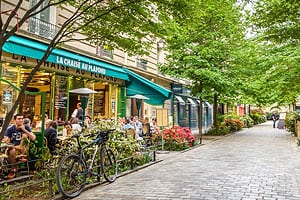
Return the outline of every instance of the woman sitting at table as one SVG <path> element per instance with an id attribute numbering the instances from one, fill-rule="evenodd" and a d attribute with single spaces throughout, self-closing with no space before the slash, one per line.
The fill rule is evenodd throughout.
<path id="1" fill-rule="evenodd" d="M 72 125 L 72 130 L 76 132 L 81 132 L 82 131 L 82 127 L 79 120 L 76 118 L 74 119 L 73 119 L 71 123 Z"/>
<path id="2" fill-rule="evenodd" d="M 65 122 L 63 130 L 63 137 L 70 137 L 72 134 L 72 124 L 69 122 Z"/>

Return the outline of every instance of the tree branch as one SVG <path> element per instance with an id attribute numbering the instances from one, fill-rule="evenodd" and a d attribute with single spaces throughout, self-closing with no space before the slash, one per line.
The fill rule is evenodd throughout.
<path id="1" fill-rule="evenodd" d="M 16 4 L 15 8 L 10 13 L 3 27 L 1 26 L 1 34 L 0 34 L 0 37 L 3 37 L 4 38 L 3 41 L 0 41 L 3 42 L 2 44 L 4 44 L 4 42 L 7 40 L 8 37 L 10 36 L 9 33 L 7 35 L 4 34 L 7 32 L 7 29 L 11 22 L 14 17 L 16 16 L 16 14 L 21 5 L 22 4 L 23 0 L 19 0 L 19 2 Z M 15 32 L 17 30 L 17 25 L 15 26 Z M 7 37 L 7 35 L 9 35 L 8 37 Z M 5 38 L 6 36 L 7 38 Z"/>
<path id="2" fill-rule="evenodd" d="M 22 26 L 28 19 L 29 18 L 36 15 L 37 14 L 48 8 L 49 8 L 52 6 L 58 5 L 63 3 L 67 1 L 68 0 L 62 0 L 55 3 L 49 4 L 42 9 L 38 11 L 34 12 L 37 9 L 41 6 L 44 1 L 45 0 L 40 0 L 33 6 L 25 12 L 25 13 L 18 23 L 19 26 Z M 10 31 L 8 31 L 6 35 L 3 35 L 3 41 L 5 41 L 12 35 L 16 32 L 18 28 L 16 24 Z M 19 0 L 19 2 L 18 6 L 15 7 L 14 12 L 17 13 L 17 11 L 20 7 L 23 1 L 24 0 Z M 6 22 L 6 25 L 4 29 L 2 30 L 7 30 L 8 27 L 10 23 Z M 11 19 L 10 20 L 11 22 Z"/>

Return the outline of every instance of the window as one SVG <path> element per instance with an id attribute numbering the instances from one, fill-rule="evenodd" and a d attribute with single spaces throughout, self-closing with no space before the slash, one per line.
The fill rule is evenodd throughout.
<path id="1" fill-rule="evenodd" d="M 55 36 L 58 31 L 59 28 L 55 25 L 56 21 L 56 15 L 55 13 L 56 11 L 54 7 L 50 7 L 37 14 L 29 19 L 28 31 L 32 33 L 34 33 L 40 36 L 51 39 Z M 45 0 L 37 10 L 37 11 L 47 6 L 48 5 L 50 0 Z M 33 6 L 37 3 L 37 0 L 31 0 L 30 5 Z"/>
<path id="2" fill-rule="evenodd" d="M 55 95 L 54 114 L 54 120 L 63 121 L 64 121 L 68 120 L 67 115 L 67 97 L 68 91 L 67 93 L 68 85 L 68 79 L 66 76 L 62 76 L 58 75 L 56 78 L 55 83 Z"/>
<path id="3" fill-rule="evenodd" d="M 136 58 L 136 67 L 138 68 L 145 69 L 146 71 L 148 62 L 146 59 L 140 58 Z"/>
<path id="4" fill-rule="evenodd" d="M 101 57 L 103 57 L 111 59 L 113 58 L 113 49 L 110 47 L 106 45 L 104 46 L 96 46 L 96 54 L 100 56 Z"/>

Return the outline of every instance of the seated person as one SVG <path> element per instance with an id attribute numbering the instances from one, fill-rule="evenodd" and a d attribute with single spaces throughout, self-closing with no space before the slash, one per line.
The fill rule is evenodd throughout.
<path id="1" fill-rule="evenodd" d="M 130 119 L 126 119 L 126 121 L 124 127 L 125 130 L 130 129 L 134 129 L 134 126 L 131 124 Z"/>
<path id="2" fill-rule="evenodd" d="M 9 148 L 8 151 L 8 156 L 9 162 L 11 165 L 11 170 L 7 177 L 9 179 L 14 178 L 16 174 L 16 155 L 21 155 L 25 153 L 24 139 L 28 138 L 32 141 L 33 141 L 37 138 L 36 137 L 28 126 L 24 126 L 23 121 L 23 115 L 21 114 L 16 114 L 14 117 L 14 125 L 12 125 L 6 130 L 5 135 L 3 139 L 3 142 L 7 143 L 11 143 L 15 146 Z M 20 162 L 24 162 L 28 161 L 24 158 L 21 158 Z"/>
<path id="3" fill-rule="evenodd" d="M 71 123 L 72 125 L 72 130 L 76 131 L 77 132 L 81 132 L 82 130 L 82 126 L 80 125 L 80 121 L 76 118 L 74 119 L 73 119 Z"/>
<path id="4" fill-rule="evenodd" d="M 65 122 L 63 130 L 63 137 L 70 137 L 72 134 L 72 124 L 69 122 Z"/>
<path id="5" fill-rule="evenodd" d="M 84 124 L 85 128 L 90 128 L 92 124 L 92 121 L 90 116 L 88 115 L 86 115 L 85 118 Z"/>
<path id="6" fill-rule="evenodd" d="M 150 137 L 148 136 L 152 137 L 150 130 L 151 126 L 150 128 L 149 118 L 147 117 L 146 117 L 143 122 L 142 128 L 143 136 Z"/>
<path id="7" fill-rule="evenodd" d="M 24 118 L 23 121 L 24 126 L 32 127 L 31 126 L 31 120 L 28 118 Z"/>
<path id="8" fill-rule="evenodd" d="M 133 122 L 136 132 L 136 138 L 139 137 L 143 137 L 142 127 L 142 123 L 139 119 L 138 116 L 134 116 L 133 118 Z"/>
<path id="9" fill-rule="evenodd" d="M 124 126 L 125 132 L 126 130 L 126 135 L 129 136 L 130 136 L 135 139 L 136 137 L 135 130 L 134 126 L 130 123 L 130 119 L 126 119 L 126 121 Z"/>
<path id="10" fill-rule="evenodd" d="M 49 119 L 48 119 L 45 124 L 46 124 L 46 128 L 47 127 L 44 133 L 45 138 L 46 136 L 47 141 L 47 145 L 49 149 L 51 154 L 53 154 L 55 152 L 56 146 L 55 146 L 57 142 L 57 122 L 53 121 Z"/>

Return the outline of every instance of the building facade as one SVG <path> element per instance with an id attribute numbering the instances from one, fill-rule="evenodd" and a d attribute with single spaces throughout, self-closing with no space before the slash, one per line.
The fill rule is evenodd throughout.
<path id="1" fill-rule="evenodd" d="M 116 49 L 112 49 L 106 46 L 98 46 L 82 41 L 68 41 L 53 50 L 38 72 L 33 76 L 19 105 L 19 111 L 34 122 L 40 120 L 41 114 L 45 113 L 52 119 L 62 123 L 69 120 L 73 111 L 80 100 L 80 96 L 69 91 L 78 88 L 89 88 L 96 91 L 96 94 L 89 94 L 86 113 L 94 119 L 99 118 L 107 119 L 137 115 L 141 118 L 156 118 L 158 109 L 165 109 L 168 113 L 167 120 L 169 125 L 177 124 L 194 128 L 198 127 L 198 108 L 197 99 L 189 97 L 185 99 L 187 107 L 184 109 L 176 100 L 171 89 L 173 83 L 185 83 L 160 73 L 158 69 L 158 63 L 164 62 L 164 54 L 163 47 L 157 44 L 161 40 L 153 41 L 153 46 L 148 55 L 142 56 L 129 56 L 126 52 Z M 52 7 L 32 17 L 20 27 L 16 35 L 12 36 L 4 45 L 0 74 L 0 90 L 1 94 L 0 105 L 0 118 L 4 118 L 6 114 L 10 109 L 18 94 L 20 88 L 38 61 L 44 55 L 47 45 L 56 34 L 60 27 L 72 12 L 72 8 L 65 6 Z M 6 0 L 1 2 L 4 20 L 18 2 Z M 22 17 L 25 11 L 35 4 L 37 0 L 27 0 L 23 4 L 17 16 Z M 136 95 L 143 95 L 146 99 L 131 98 Z"/>

